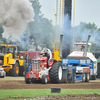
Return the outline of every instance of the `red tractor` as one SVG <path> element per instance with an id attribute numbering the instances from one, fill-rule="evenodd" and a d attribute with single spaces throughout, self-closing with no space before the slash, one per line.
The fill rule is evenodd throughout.
<path id="1" fill-rule="evenodd" d="M 51 83 L 57 83 L 61 82 L 62 78 L 62 68 L 59 62 L 57 62 L 57 60 L 52 59 L 52 54 L 50 50 L 46 48 L 44 48 L 41 53 L 40 56 L 40 58 L 34 59 L 33 58 L 29 64 L 28 63 L 28 68 L 26 68 L 25 73 L 25 80 L 26 84 L 30 84 L 31 82 L 33 83 L 39 80 L 40 80 L 42 84 L 46 84 L 49 80 Z"/>

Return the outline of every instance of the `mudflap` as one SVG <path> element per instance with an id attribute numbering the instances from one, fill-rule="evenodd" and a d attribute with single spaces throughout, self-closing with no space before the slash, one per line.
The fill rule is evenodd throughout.
<path id="1" fill-rule="evenodd" d="M 68 81 L 67 77 L 68 79 L 68 69 L 66 68 L 67 69 L 62 69 L 62 83 L 67 83 Z"/>

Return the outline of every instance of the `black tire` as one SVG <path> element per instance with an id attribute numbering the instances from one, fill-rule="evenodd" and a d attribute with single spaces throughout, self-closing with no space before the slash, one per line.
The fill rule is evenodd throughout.
<path id="1" fill-rule="evenodd" d="M 23 66 L 20 66 L 19 70 L 20 68 L 19 76 L 25 76 L 25 69 L 27 65 L 26 66 L 26 61 L 24 61 Z"/>
<path id="2" fill-rule="evenodd" d="M 52 65 L 51 69 L 50 69 L 49 76 L 50 76 L 50 81 L 51 81 L 51 83 L 61 83 L 62 80 L 62 66 L 61 66 L 61 63 L 57 62 Z M 60 73 L 59 73 L 60 70 Z M 61 75 L 60 75 L 61 74 Z"/>
<path id="3" fill-rule="evenodd" d="M 16 62 L 14 66 L 13 64 L 13 68 L 12 68 L 10 73 L 12 73 L 9 75 L 14 76 L 18 76 L 19 74 L 19 64 L 17 63 Z"/>
<path id="4" fill-rule="evenodd" d="M 19 76 L 23 76 L 24 68 L 25 67 L 21 66 L 20 66 L 19 70 L 20 68 Z"/>
<path id="5" fill-rule="evenodd" d="M 34 79 L 30 80 L 33 82 L 31 83 L 36 83 L 38 82 Z"/>
<path id="6" fill-rule="evenodd" d="M 4 78 L 4 76 L 0 76 L 0 78 Z"/>
<path id="7" fill-rule="evenodd" d="M 28 72 L 28 68 L 25 68 L 25 80 L 26 84 L 30 84 L 31 83 L 31 79 L 26 77 L 26 73 Z"/>
<path id="8" fill-rule="evenodd" d="M 42 84 L 47 84 L 47 77 L 44 73 L 44 75 L 42 75 Z"/>
<path id="9" fill-rule="evenodd" d="M 85 80 L 85 73 L 83 77 L 83 73 L 82 75 L 82 82 L 85 82 L 86 78 Z"/>
<path id="10" fill-rule="evenodd" d="M 74 68 L 73 71 L 73 78 L 72 83 L 75 83 L 76 79 L 76 73 Z"/>
<path id="11" fill-rule="evenodd" d="M 92 80 L 96 80 L 96 75 L 93 75 L 92 78 Z"/>
<path id="12" fill-rule="evenodd" d="M 9 72 L 6 72 L 6 76 L 10 76 Z"/>
<path id="13" fill-rule="evenodd" d="M 85 73 L 85 82 L 89 82 L 89 75 L 90 77 L 89 73 Z"/>

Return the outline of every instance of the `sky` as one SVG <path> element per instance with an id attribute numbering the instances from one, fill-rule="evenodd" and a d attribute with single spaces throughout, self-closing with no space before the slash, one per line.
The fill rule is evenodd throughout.
<path id="1" fill-rule="evenodd" d="M 98 28 L 100 27 L 100 20 L 99 22 L 100 16 L 100 10 L 99 12 L 100 8 L 100 0 L 75 0 L 75 26 L 79 25 L 81 21 L 82 22 L 90 23 L 89 22 L 91 23 L 95 23 Z M 41 11 L 43 15 L 44 13 L 44 17 L 49 19 L 53 21 L 53 25 L 55 25 L 55 21 L 56 7 L 56 0 L 39 0 L 40 3 L 42 7 L 41 6 Z M 74 0 L 72 0 L 72 18 L 73 18 L 73 4 Z M 72 23 L 73 23 L 73 19 L 72 19 Z"/>

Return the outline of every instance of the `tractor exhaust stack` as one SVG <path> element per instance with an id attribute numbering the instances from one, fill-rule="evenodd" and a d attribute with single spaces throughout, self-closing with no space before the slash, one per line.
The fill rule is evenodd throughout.
<path id="1" fill-rule="evenodd" d="M 62 58 L 62 43 L 63 35 L 61 33 L 60 37 L 60 41 L 59 48 L 59 57 Z"/>
<path id="2" fill-rule="evenodd" d="M 86 44 L 85 49 L 83 55 L 83 57 L 87 57 L 87 53 L 88 49 L 87 51 L 88 47 L 88 43 L 91 36 L 92 35 L 88 35 L 87 43 Z"/>

